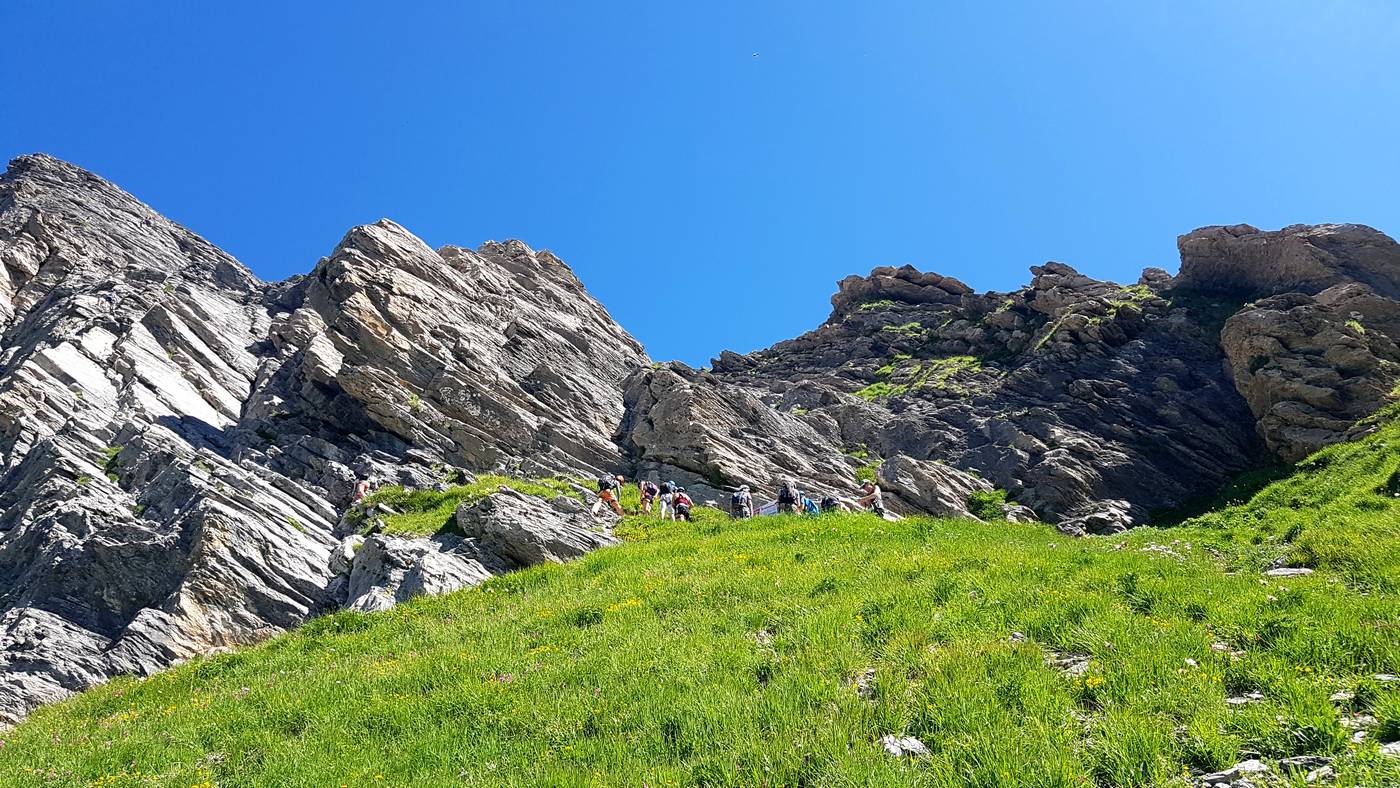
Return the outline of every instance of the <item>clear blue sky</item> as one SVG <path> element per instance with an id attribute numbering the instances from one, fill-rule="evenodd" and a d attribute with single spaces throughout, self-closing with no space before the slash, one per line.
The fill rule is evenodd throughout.
<path id="1" fill-rule="evenodd" d="M 353 225 L 390 216 L 435 246 L 514 237 L 558 253 L 653 355 L 701 364 L 722 349 L 752 350 L 810 329 L 825 319 L 836 279 L 883 264 L 909 264 L 959 277 L 978 289 L 1012 289 L 1027 280 L 1026 267 L 1054 258 L 1101 277 L 1132 281 L 1147 264 L 1176 270 L 1175 235 L 1205 224 L 1357 221 L 1400 235 L 1400 4 L 1392 0 L 1147 2 L 555 2 L 83 2 L 7 0 L 0 7 L 0 156 L 43 150 L 95 170 L 232 253 L 266 279 L 307 271 Z"/>

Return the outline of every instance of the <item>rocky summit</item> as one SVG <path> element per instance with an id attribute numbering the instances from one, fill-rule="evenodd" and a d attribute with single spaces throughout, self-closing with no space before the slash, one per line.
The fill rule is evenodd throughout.
<path id="1" fill-rule="evenodd" d="M 559 258 L 516 241 L 434 249 L 388 219 L 354 229 L 304 276 L 267 284 L 230 256 L 93 174 L 42 154 L 15 159 L 0 182 L 0 724 L 16 722 L 36 706 L 125 673 L 148 674 L 179 660 L 263 639 L 331 609 L 381 610 L 417 594 L 442 593 L 535 563 L 567 560 L 615 540 L 575 497 L 542 498 L 505 489 L 455 510 L 453 533 L 420 539 L 367 532 L 351 504 L 359 480 L 422 490 L 478 474 L 585 479 L 612 473 L 684 483 L 699 501 L 722 501 L 741 483 L 769 498 L 779 479 L 793 478 L 804 490 L 849 498 L 857 477 L 880 481 L 891 513 L 990 517 L 978 494 L 1011 521 L 1042 519 L 1073 535 L 1121 531 L 1218 489 L 1235 475 L 1357 436 L 1357 422 L 1393 398 L 1400 369 L 1400 245 L 1378 231 L 1355 225 L 1203 228 L 1180 238 L 1180 273 L 1149 269 L 1130 286 L 1094 280 L 1059 262 L 1033 267 L 1031 283 L 1011 293 L 977 293 L 949 276 L 887 266 L 840 281 L 829 320 L 810 333 L 751 354 L 721 353 L 708 371 L 653 362 Z"/>

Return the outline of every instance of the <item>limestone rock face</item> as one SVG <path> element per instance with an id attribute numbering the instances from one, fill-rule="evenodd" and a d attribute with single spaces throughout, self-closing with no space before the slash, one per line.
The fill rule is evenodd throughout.
<path id="1" fill-rule="evenodd" d="M 495 558 L 496 565 L 506 569 L 524 568 L 547 562 L 559 563 L 579 557 L 595 549 L 620 543 L 616 538 L 602 530 L 584 508 L 575 499 L 563 498 L 549 502 L 505 488 L 473 504 L 465 504 L 456 510 L 455 519 L 456 527 L 475 542 L 477 550 Z"/>
<path id="2" fill-rule="evenodd" d="M 239 456 L 234 432 L 259 366 L 253 347 L 271 322 L 263 305 L 263 286 L 234 260 L 97 177 L 46 156 L 20 158 L 0 180 L 0 318 L 0 621 L 0 723 L 14 722 L 33 707 L 119 673 L 146 673 L 203 650 L 255 641 L 300 622 L 320 606 L 335 508 L 322 496 Z"/>
<path id="3" fill-rule="evenodd" d="M 701 497 L 728 498 L 727 491 L 747 483 L 761 494 L 775 492 L 782 480 L 790 478 L 814 492 L 836 492 L 849 496 L 857 462 L 845 455 L 804 419 L 764 401 L 754 389 L 726 383 L 715 376 L 674 363 L 662 367 L 637 371 L 628 381 L 625 390 L 628 416 L 620 434 L 639 475 L 657 480 L 676 480 Z"/>
<path id="4" fill-rule="evenodd" d="M 876 268 L 870 276 L 842 279 L 831 318 L 817 330 L 750 355 L 723 353 L 711 364 L 718 383 L 740 386 L 802 420 L 836 448 L 902 463 L 938 460 L 953 468 L 974 472 L 1069 533 L 1114 533 L 1222 484 L 1225 478 L 1274 456 L 1291 461 L 1356 432 L 1355 423 L 1387 402 L 1400 374 L 1394 338 L 1400 330 L 1400 245 L 1378 231 L 1359 225 L 1292 226 L 1273 233 L 1243 226 L 1203 228 L 1180 238 L 1182 265 L 1178 277 L 1150 267 L 1133 287 L 1094 280 L 1059 262 L 1033 267 L 1031 285 L 1014 292 L 975 294 L 954 280 L 908 268 Z M 944 497 L 921 499 L 923 511 L 956 513 L 957 484 Z"/>
<path id="5" fill-rule="evenodd" d="M 944 517 L 972 517 L 967 506 L 968 496 L 975 491 L 989 491 L 993 486 L 984 480 L 939 463 L 915 460 L 903 455 L 898 455 L 880 465 L 876 480 L 884 491 L 892 493 L 902 500 L 908 502 L 913 511 Z"/>
<path id="6" fill-rule="evenodd" d="M 854 499 L 856 478 L 874 475 L 892 512 L 966 516 L 968 495 L 995 487 L 1009 493 L 1008 519 L 1044 518 L 1072 534 L 1113 533 L 1219 486 L 1227 477 L 1278 455 L 1289 460 L 1354 433 L 1400 381 L 1400 255 L 1389 237 L 1359 225 L 1206 228 L 1181 237 L 1181 274 L 1148 268 L 1132 287 L 1095 280 L 1060 262 L 1033 267 L 1030 285 L 1009 293 L 975 293 L 958 280 L 905 266 L 841 280 L 825 325 L 762 352 L 720 354 L 709 371 L 654 364 L 557 257 L 515 241 L 434 250 L 390 220 L 355 228 L 307 275 L 264 284 L 234 259 L 97 176 L 44 155 L 17 158 L 0 180 L 0 725 L 15 722 L 36 706 L 123 673 L 150 673 L 180 659 L 262 639 L 340 606 L 371 611 L 545 561 L 564 561 L 617 540 L 573 498 L 546 501 L 503 490 L 454 514 L 459 533 L 414 540 L 373 534 L 356 548 L 345 514 L 358 480 L 427 488 L 484 471 L 522 475 L 623 473 L 686 484 L 697 501 L 722 501 L 741 483 L 763 496 L 789 477 L 810 495 Z"/>
<path id="7" fill-rule="evenodd" d="M 1142 284 L 1127 287 L 1086 277 L 1062 263 L 1034 267 L 1031 285 L 1013 293 L 961 294 L 958 298 L 899 300 L 894 289 L 842 284 L 842 291 L 882 296 L 862 305 L 847 304 L 816 331 L 747 356 L 724 355 L 712 363 L 720 382 L 750 388 L 806 422 L 843 451 L 859 451 L 879 459 L 940 460 L 952 469 L 973 472 L 1052 522 L 1079 516 L 1104 501 L 1129 501 L 1125 524 L 1142 523 L 1152 511 L 1177 504 L 1263 459 L 1250 412 L 1231 381 L 1211 316 L 1222 307 L 1218 299 L 1187 298 L 1173 289 L 1171 279 L 1148 272 Z"/>
<path id="8" fill-rule="evenodd" d="M 527 472 L 613 469 L 622 459 L 611 437 L 622 417 L 621 380 L 646 361 L 640 345 L 616 325 L 567 267 L 549 252 L 535 252 L 520 242 L 488 243 L 475 252 L 451 246 L 435 252 L 401 227 L 387 220 L 354 229 L 308 278 L 301 306 L 287 318 L 288 323 L 305 323 L 305 333 L 287 333 L 287 341 L 303 350 L 294 373 L 304 384 L 334 388 L 358 404 L 363 417 L 380 430 L 416 448 L 471 468 L 522 468 Z"/>
<path id="9" fill-rule="evenodd" d="M 365 540 L 348 566 L 345 608 L 362 612 L 379 612 L 419 595 L 438 595 L 481 583 L 493 575 L 477 558 L 470 545 L 460 538 L 448 535 L 419 539 L 374 535 Z"/>
<path id="10" fill-rule="evenodd" d="M 1228 319 L 1221 336 L 1236 384 L 1258 421 L 1258 430 L 1270 449 L 1287 461 L 1296 461 L 1325 446 L 1345 438 L 1357 420 L 1372 413 L 1388 400 L 1400 376 L 1400 350 L 1387 333 L 1393 311 L 1400 303 L 1382 298 L 1359 285 L 1337 285 L 1316 296 L 1296 293 L 1264 298 Z"/>
<path id="11" fill-rule="evenodd" d="M 1229 293 L 1253 297 L 1291 292 L 1316 293 L 1338 284 L 1358 283 L 1387 298 L 1400 298 L 1400 244 L 1375 229 L 1358 224 L 1329 224 L 1321 225 L 1295 225 L 1276 231 L 1263 231 L 1248 225 L 1205 227 L 1178 238 L 1182 266 L 1176 282 L 1178 287 L 1205 292 Z"/>
<path id="12" fill-rule="evenodd" d="M 16 721 L 34 707 L 122 673 L 148 673 L 195 654 L 260 640 L 343 603 L 351 589 L 369 610 L 380 588 L 396 600 L 476 581 L 486 571 L 452 550 L 378 540 L 344 562 L 361 564 L 358 581 L 332 570 L 335 528 L 359 478 L 422 487 L 439 481 L 444 470 L 590 473 L 623 461 L 612 437 L 623 417 L 621 381 L 647 362 L 639 345 L 611 320 L 560 260 L 515 242 L 434 251 L 391 221 L 354 229 L 310 275 L 271 285 L 259 281 L 240 263 L 96 176 L 45 155 L 17 158 L 0 181 L 0 725 Z"/>

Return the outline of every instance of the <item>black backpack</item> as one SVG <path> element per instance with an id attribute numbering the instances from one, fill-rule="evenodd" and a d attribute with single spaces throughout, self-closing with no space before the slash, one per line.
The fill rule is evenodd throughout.
<path id="1" fill-rule="evenodd" d="M 598 478 L 598 488 L 599 492 L 615 489 L 617 486 L 617 482 L 615 478 L 606 476 Z"/>
<path id="2" fill-rule="evenodd" d="M 831 512 L 835 511 L 839 508 L 839 504 L 836 498 L 832 496 L 825 496 L 820 503 L 820 507 L 823 512 Z"/>
<path id="3" fill-rule="evenodd" d="M 655 483 L 648 481 L 642 483 L 641 490 L 644 493 L 649 496 L 655 496 L 659 494 L 659 489 Z"/>
<path id="4" fill-rule="evenodd" d="M 750 498 L 748 494 L 743 492 L 735 492 L 731 498 L 731 512 L 737 514 L 748 510 L 750 503 Z"/>
<path id="5" fill-rule="evenodd" d="M 779 490 L 778 495 L 778 502 L 784 504 L 794 504 L 798 502 L 798 493 L 792 487 L 785 483 Z"/>
<path id="6" fill-rule="evenodd" d="M 674 485 L 668 481 L 661 484 L 659 489 L 661 494 L 669 494 L 675 492 Z"/>

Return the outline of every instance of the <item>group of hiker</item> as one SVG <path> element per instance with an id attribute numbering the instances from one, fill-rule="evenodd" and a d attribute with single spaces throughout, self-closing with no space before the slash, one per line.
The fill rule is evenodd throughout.
<path id="1" fill-rule="evenodd" d="M 638 485 L 642 512 L 650 514 L 656 507 L 661 518 L 682 521 L 690 521 L 694 502 L 684 488 L 670 481 L 659 484 L 644 479 Z M 601 476 L 598 481 L 598 498 L 593 507 L 593 513 L 596 517 L 605 505 L 620 516 L 626 516 L 620 501 L 621 488 L 625 483 L 625 477 Z"/>
<path id="2" fill-rule="evenodd" d="M 882 492 L 875 482 L 867 479 L 859 485 L 860 495 L 853 504 L 828 493 L 817 500 L 803 494 L 794 479 L 789 478 L 779 481 L 776 500 L 756 510 L 751 487 L 743 485 L 731 495 L 730 514 L 732 519 L 747 519 L 759 514 L 782 513 L 820 514 L 857 509 L 870 511 L 884 518 L 885 512 Z M 642 479 L 638 485 L 641 512 L 647 514 L 655 513 L 665 520 L 690 521 L 694 502 L 684 488 L 671 481 L 659 483 Z M 609 475 L 598 478 L 598 496 L 591 511 L 596 517 L 606 506 L 619 516 L 626 516 L 619 497 L 626 477 Z"/>
<path id="3" fill-rule="evenodd" d="M 862 481 L 859 485 L 860 495 L 852 505 L 831 494 L 824 495 L 819 501 L 803 494 L 793 479 L 787 478 L 779 484 L 776 500 L 776 512 L 781 513 L 821 514 L 841 511 L 868 510 L 884 518 L 883 493 L 873 480 Z M 740 518 L 752 516 L 752 501 L 748 486 L 744 485 L 733 497 L 731 504 L 731 517 Z"/>

